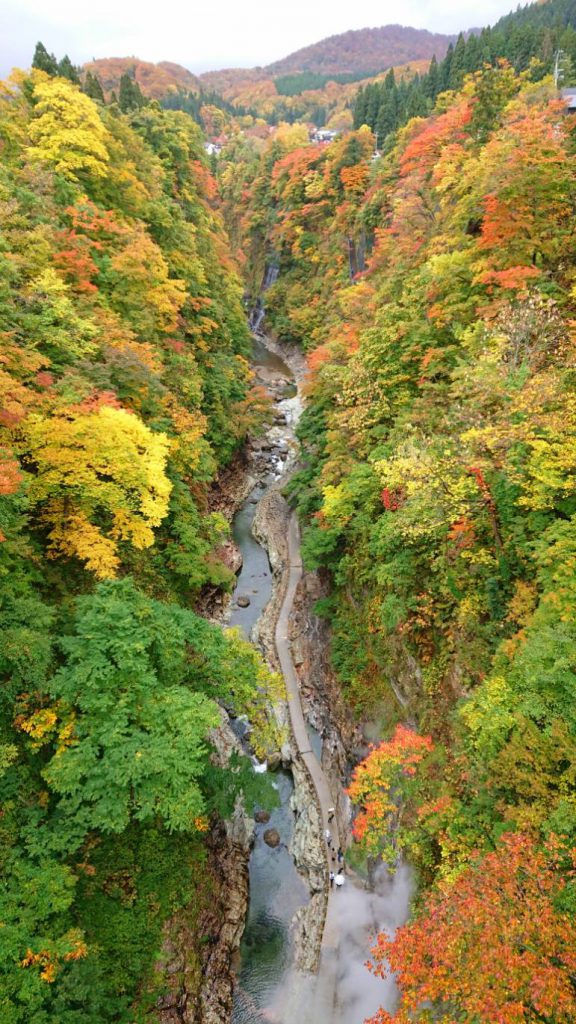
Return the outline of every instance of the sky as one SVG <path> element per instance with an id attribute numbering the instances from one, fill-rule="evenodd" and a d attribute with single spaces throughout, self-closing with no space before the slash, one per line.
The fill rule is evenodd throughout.
<path id="1" fill-rule="evenodd" d="M 515 0 L 435 0 L 357 0 L 284 0 L 280 3 L 270 0 L 128 0 L 0 0 L 0 75 L 4 76 L 14 66 L 28 68 L 38 39 L 59 58 L 66 52 L 74 63 L 80 64 L 94 57 L 134 56 L 151 61 L 169 60 L 182 64 L 193 72 L 229 67 L 249 67 L 268 64 L 322 38 L 349 30 L 395 23 L 442 32 L 453 32 L 492 23 L 517 5 Z"/>

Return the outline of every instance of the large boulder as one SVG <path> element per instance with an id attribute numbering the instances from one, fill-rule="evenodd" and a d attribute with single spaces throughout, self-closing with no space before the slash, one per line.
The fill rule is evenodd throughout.
<path id="1" fill-rule="evenodd" d="M 272 829 L 267 829 L 264 833 L 263 838 L 266 844 L 272 848 L 276 848 L 280 844 L 281 838 L 279 832 L 274 828 L 270 828 Z"/>

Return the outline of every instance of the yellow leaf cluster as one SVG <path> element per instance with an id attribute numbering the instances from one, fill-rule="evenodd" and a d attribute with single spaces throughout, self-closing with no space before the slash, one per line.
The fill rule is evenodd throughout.
<path id="1" fill-rule="evenodd" d="M 28 151 L 30 157 L 52 166 L 66 177 L 75 182 L 83 174 L 100 179 L 106 175 L 109 156 L 107 145 L 108 133 L 100 118 L 96 104 L 69 81 L 60 77 L 52 78 L 36 72 L 34 78 L 35 117 L 30 126 L 30 136 L 33 144 Z"/>
<path id="2" fill-rule="evenodd" d="M 53 417 L 31 416 L 26 425 L 25 441 L 28 457 L 38 466 L 30 491 L 32 502 L 40 505 L 42 518 L 50 527 L 49 540 L 53 555 L 77 556 L 99 578 L 114 577 L 119 561 L 117 551 L 118 541 L 125 541 L 140 549 L 151 546 L 154 539 L 153 531 L 167 515 L 171 484 L 164 472 L 171 443 L 165 435 L 153 433 L 138 417 L 122 409 L 103 406 L 94 411 L 61 413 Z"/>

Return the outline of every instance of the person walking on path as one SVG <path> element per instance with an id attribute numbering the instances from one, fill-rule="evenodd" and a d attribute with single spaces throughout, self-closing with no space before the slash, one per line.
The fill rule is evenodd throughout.
<path id="1" fill-rule="evenodd" d="M 325 836 L 326 842 L 329 848 L 331 847 L 332 840 L 332 836 L 330 830 L 326 828 L 325 832 Z"/>
<path id="2" fill-rule="evenodd" d="M 334 871 L 330 871 L 329 876 L 330 888 L 332 889 L 334 885 L 335 877 Z"/>
<path id="3" fill-rule="evenodd" d="M 335 876 L 335 884 L 337 888 L 339 888 L 343 886 L 345 881 L 344 875 L 340 872 Z"/>
<path id="4" fill-rule="evenodd" d="M 334 819 L 335 813 L 335 809 L 334 807 L 330 807 L 327 812 L 328 818 L 328 823 L 329 823 Z"/>
<path id="5" fill-rule="evenodd" d="M 343 863 L 344 857 L 342 848 L 341 845 L 338 849 L 337 853 L 338 863 L 339 865 Z"/>

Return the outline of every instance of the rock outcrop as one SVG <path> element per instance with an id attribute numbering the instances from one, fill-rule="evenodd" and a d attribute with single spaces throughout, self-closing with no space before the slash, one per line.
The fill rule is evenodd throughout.
<path id="1" fill-rule="evenodd" d="M 299 872 L 306 880 L 310 893 L 310 901 L 297 912 L 293 925 L 293 934 L 295 949 L 295 967 L 302 971 L 313 971 L 317 970 L 326 912 L 327 886 L 327 870 L 322 825 L 313 785 L 303 764 L 297 759 L 293 762 L 292 771 L 295 786 L 291 801 L 296 819 L 289 850 Z"/>
<path id="2" fill-rule="evenodd" d="M 252 527 L 253 536 L 266 548 L 273 574 L 273 587 L 272 596 L 253 630 L 253 638 L 260 648 L 270 666 L 276 670 L 280 670 L 274 640 L 275 626 L 286 588 L 285 571 L 288 559 L 287 537 L 290 509 L 281 492 L 280 485 L 276 483 L 263 496 L 258 505 Z"/>
<path id="3" fill-rule="evenodd" d="M 266 844 L 271 848 L 275 848 L 279 846 L 281 842 L 281 838 L 280 834 L 277 829 L 271 828 L 264 831 L 263 835 L 263 839 Z"/>
<path id="4" fill-rule="evenodd" d="M 231 1017 L 234 980 L 234 963 L 244 929 L 249 897 L 248 864 L 254 836 L 254 820 L 246 815 L 241 799 L 237 801 L 232 816 L 228 821 L 219 823 L 212 829 L 207 842 L 208 861 L 205 872 L 211 883 L 210 896 L 199 916 L 185 909 L 169 921 L 166 927 L 161 961 L 158 966 L 166 981 L 167 991 L 157 1004 L 158 1021 L 162 1024 L 222 1024 Z M 241 750 L 238 741 L 230 726 L 225 712 L 221 710 L 221 723 L 211 734 L 218 764 L 227 764 L 232 752 Z"/>

